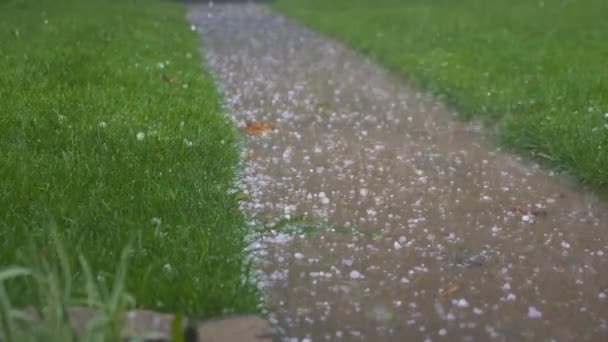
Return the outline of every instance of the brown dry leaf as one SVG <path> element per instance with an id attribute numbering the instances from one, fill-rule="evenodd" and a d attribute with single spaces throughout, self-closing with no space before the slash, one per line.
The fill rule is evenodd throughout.
<path id="1" fill-rule="evenodd" d="M 520 206 L 516 206 L 518 207 L 513 207 L 509 210 L 515 213 L 517 213 L 521 215 L 527 215 L 529 213 L 528 209 L 524 208 Z"/>
<path id="2" fill-rule="evenodd" d="M 543 217 L 547 216 L 547 211 L 543 209 L 530 209 L 519 206 L 515 207 L 512 207 L 510 210 L 511 212 L 516 213 L 522 215 L 532 215 L 536 217 Z"/>
<path id="3" fill-rule="evenodd" d="M 240 130 L 244 133 L 247 134 L 257 134 L 262 133 L 269 132 L 273 131 L 274 127 L 275 126 L 271 123 L 264 123 L 255 121 L 249 122 L 248 122 L 246 127 Z"/>
<path id="4" fill-rule="evenodd" d="M 449 288 L 445 289 L 439 291 L 439 295 L 442 297 L 446 297 L 453 294 L 458 291 L 459 291 L 460 287 L 456 285 Z"/>
<path id="5" fill-rule="evenodd" d="M 546 210 L 538 209 L 539 210 L 535 209 L 531 211 L 532 215 L 539 217 L 543 217 L 547 216 L 547 212 Z"/>

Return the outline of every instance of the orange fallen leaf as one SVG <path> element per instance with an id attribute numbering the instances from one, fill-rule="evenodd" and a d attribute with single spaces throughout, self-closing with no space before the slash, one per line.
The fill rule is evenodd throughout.
<path id="1" fill-rule="evenodd" d="M 250 122 L 248 122 L 245 128 L 241 129 L 241 133 L 242 132 L 246 134 L 257 134 L 262 133 L 269 132 L 273 131 L 274 127 L 275 126 L 271 123 L 265 123 L 254 121 Z"/>
<path id="2" fill-rule="evenodd" d="M 460 290 L 459 286 L 452 286 L 452 287 L 445 289 L 439 291 L 439 295 L 442 297 L 445 297 L 450 295 Z"/>

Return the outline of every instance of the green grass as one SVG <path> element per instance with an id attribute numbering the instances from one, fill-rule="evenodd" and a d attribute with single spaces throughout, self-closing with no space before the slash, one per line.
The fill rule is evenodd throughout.
<path id="1" fill-rule="evenodd" d="M 236 130 L 223 114 L 222 100 L 209 74 L 202 69 L 198 38 L 186 21 L 184 7 L 180 3 L 154 0 L 5 0 L 0 2 L 0 183 L 0 267 L 21 263 L 23 259 L 44 257 L 52 265 L 60 262 L 52 252 L 49 227 L 55 225 L 72 269 L 78 269 L 81 254 L 89 263 L 95 279 L 111 288 L 124 246 L 130 243 L 132 250 L 126 282 L 126 291 L 134 296 L 138 307 L 185 313 L 198 319 L 232 312 L 256 312 L 260 295 L 248 277 L 247 233 L 234 185 L 239 160 Z M 36 289 L 9 281 L 6 290 L 13 306 L 36 304 Z M 75 294 L 86 293 L 86 273 L 74 272 L 72 281 Z M 33 254 L 26 247 L 31 241 L 43 247 Z"/>
<path id="2" fill-rule="evenodd" d="M 331 0 L 278 0 L 275 7 L 320 31 L 342 40 L 381 63 L 413 80 L 416 84 L 435 93 L 457 107 L 465 119 L 476 119 L 497 127 L 497 139 L 506 146 L 530 154 L 578 177 L 581 181 L 604 188 L 608 183 L 608 116 L 608 43 L 608 21 L 604 18 L 608 12 L 608 2 L 604 0 L 546 0 L 542 1 L 520 0 Z"/>
<path id="3" fill-rule="evenodd" d="M 128 247 L 123 250 L 111 288 L 94 277 L 88 262 L 80 255 L 78 271 L 84 274 L 86 293 L 79 298 L 72 293 L 73 269 L 55 228 L 51 226 L 51 236 L 52 254 L 57 262 L 49 261 L 47 257 L 39 255 L 36 251 L 39 247 L 32 243 L 28 246 L 29 254 L 25 261 L 26 267 L 6 267 L 0 270 L 0 340 L 8 342 L 25 342 L 118 341 L 125 337 L 124 325 L 124 316 L 127 309 L 133 306 L 134 299 L 124 289 L 125 281 L 128 271 L 127 265 L 130 252 Z M 6 291 L 5 284 L 11 282 L 19 282 L 23 286 L 28 286 L 36 298 L 37 303 L 27 311 L 14 307 Z M 79 337 L 72 328 L 67 314 L 69 305 L 84 305 L 93 310 L 93 316 L 84 327 L 79 327 L 81 333 Z"/>

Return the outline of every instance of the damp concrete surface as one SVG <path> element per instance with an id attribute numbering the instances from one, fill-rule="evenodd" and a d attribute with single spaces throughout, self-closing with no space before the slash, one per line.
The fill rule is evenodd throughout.
<path id="1" fill-rule="evenodd" d="M 225 95 L 229 113 L 240 129 L 257 122 L 273 128 L 270 132 L 245 135 L 243 190 L 248 196 L 242 207 L 255 221 L 266 223 L 299 216 L 324 225 L 357 229 L 347 233 L 321 229 L 316 234 L 292 233 L 277 229 L 258 235 L 254 247 L 259 282 L 267 296 L 270 319 L 278 330 L 277 340 L 291 341 L 487 341 L 608 341 L 608 204 L 534 164 L 500 151 L 495 145 L 483 139 L 479 126 L 453 119 L 454 111 L 339 43 L 256 4 L 200 5 L 189 6 L 189 18 L 201 35 L 208 64 Z"/>

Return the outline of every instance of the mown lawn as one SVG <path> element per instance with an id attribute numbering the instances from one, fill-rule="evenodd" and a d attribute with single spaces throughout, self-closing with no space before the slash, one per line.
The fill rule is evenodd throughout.
<path id="1" fill-rule="evenodd" d="M 57 261 L 49 237 L 51 227 L 55 227 L 66 248 L 74 270 L 78 269 L 78 255 L 82 254 L 89 262 L 97 280 L 110 286 L 123 248 L 130 242 L 133 251 L 127 281 L 127 290 L 137 299 L 137 306 L 165 311 L 179 311 L 200 318 L 231 312 L 256 312 L 260 294 L 247 277 L 246 230 L 234 185 L 239 158 L 235 129 L 223 114 L 222 100 L 209 74 L 202 69 L 198 38 L 186 21 L 184 6 L 177 2 L 150 0 L 2 0 L 0 7 L 0 267 L 26 262 L 32 249 L 25 248 L 33 241 L 40 247 L 39 253 L 48 260 Z M 13 282 L 8 285 L 11 299 L 14 305 L 33 304 L 33 290 Z M 73 272 L 77 291 L 82 291 L 83 273 Z"/>
<path id="2" fill-rule="evenodd" d="M 519 0 L 331 0 L 278 0 L 274 7 L 318 30 L 342 40 L 390 68 L 401 73 L 422 87 L 438 94 L 457 107 L 464 119 L 479 119 L 497 127 L 497 139 L 506 146 L 532 155 L 576 176 L 584 182 L 605 188 L 608 183 L 608 37 L 608 0 L 545 0 L 541 1 Z"/>

